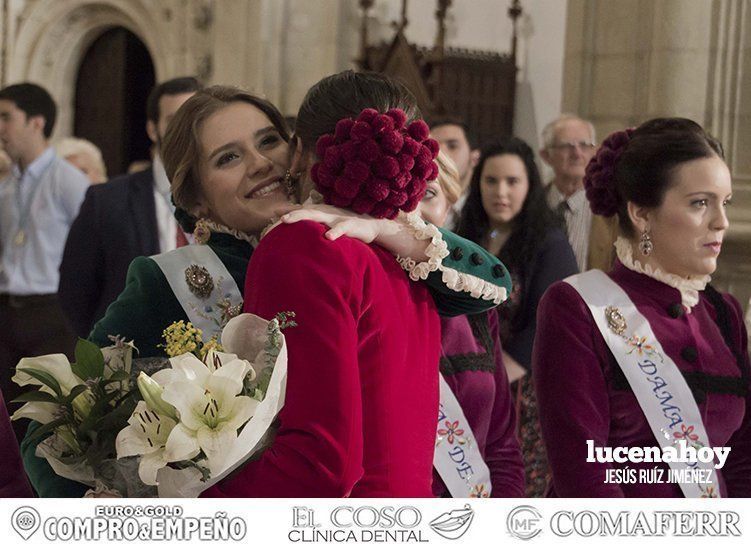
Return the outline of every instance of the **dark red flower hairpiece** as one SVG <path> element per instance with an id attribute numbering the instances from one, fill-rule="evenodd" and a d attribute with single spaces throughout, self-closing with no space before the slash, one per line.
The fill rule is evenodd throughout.
<path id="1" fill-rule="evenodd" d="M 616 163 L 626 148 L 633 132 L 633 127 L 610 134 L 604 141 L 594 157 L 589 162 L 585 171 L 584 183 L 586 194 L 593 213 L 607 217 L 613 216 L 617 213 L 620 202 L 620 197 L 618 193 L 614 178 Z"/>
<path id="2" fill-rule="evenodd" d="M 439 144 L 429 137 L 429 128 L 423 120 L 415 120 L 408 124 L 406 114 L 400 109 L 392 109 L 383 114 L 369 108 L 363 110 L 356 119 L 342 119 L 337 123 L 333 134 L 324 134 L 316 142 L 316 152 L 319 160 L 312 166 L 311 177 L 326 203 L 376 217 L 393 219 L 401 211 L 413 211 L 426 192 L 427 182 L 438 177 L 438 167 L 434 160 L 438 156 Z"/>

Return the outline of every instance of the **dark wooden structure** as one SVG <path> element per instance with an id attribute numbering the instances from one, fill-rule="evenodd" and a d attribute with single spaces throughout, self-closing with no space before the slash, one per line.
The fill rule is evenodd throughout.
<path id="1" fill-rule="evenodd" d="M 519 0 L 512 0 L 508 13 L 513 23 L 511 50 L 509 54 L 445 47 L 446 28 L 445 18 L 453 0 L 437 0 L 436 16 L 438 27 L 434 47 L 417 47 L 407 41 L 404 31 L 408 23 L 406 16 L 407 0 L 402 0 L 401 21 L 395 24 L 396 34 L 392 40 L 375 45 L 369 44 L 367 30 L 367 16 L 375 0 L 360 0 L 362 15 L 360 54 L 357 63 L 360 69 L 380 72 L 399 79 L 413 92 L 424 115 L 427 119 L 446 116 L 459 118 L 470 126 L 480 145 L 490 140 L 512 133 L 516 82 L 517 21 L 522 12 Z"/>

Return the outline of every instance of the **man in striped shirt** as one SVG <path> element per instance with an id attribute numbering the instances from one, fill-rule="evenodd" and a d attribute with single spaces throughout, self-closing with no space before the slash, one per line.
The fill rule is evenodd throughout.
<path id="1" fill-rule="evenodd" d="M 590 122 L 570 114 L 564 114 L 546 125 L 542 134 L 543 145 L 540 153 L 542 158 L 553 170 L 554 176 L 547 188 L 547 201 L 551 208 L 560 212 L 566 221 L 568 237 L 575 254 L 580 271 L 584 271 L 593 268 L 599 268 L 607 271 L 612 263 L 615 229 L 614 222 L 592 214 L 585 193 L 583 183 L 586 166 L 595 153 L 597 145 L 594 126 Z"/>

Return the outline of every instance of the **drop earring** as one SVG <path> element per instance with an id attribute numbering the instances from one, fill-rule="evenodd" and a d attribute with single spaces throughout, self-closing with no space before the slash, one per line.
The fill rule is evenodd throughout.
<path id="1" fill-rule="evenodd" d="M 649 256 L 653 251 L 654 247 L 649 231 L 645 228 L 641 235 L 638 247 L 643 256 Z"/>
<path id="2" fill-rule="evenodd" d="M 291 170 L 287 169 L 284 176 L 283 181 L 285 189 L 288 195 L 294 195 L 295 184 L 298 179 L 292 174 Z"/>

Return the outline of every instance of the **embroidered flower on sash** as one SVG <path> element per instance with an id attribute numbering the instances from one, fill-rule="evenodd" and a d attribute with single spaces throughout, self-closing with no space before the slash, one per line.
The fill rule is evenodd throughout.
<path id="1" fill-rule="evenodd" d="M 681 424 L 681 431 L 673 433 L 675 438 L 680 439 L 684 439 L 689 440 L 693 442 L 697 441 L 699 438 L 697 434 L 694 434 L 695 427 L 692 425 L 688 426 L 684 424 Z"/>
<path id="2" fill-rule="evenodd" d="M 471 488 L 470 493 L 470 498 L 489 498 L 489 493 L 484 484 L 477 484 Z"/>
<path id="3" fill-rule="evenodd" d="M 698 484 L 700 489 L 701 489 L 702 493 L 700 497 L 703 498 L 718 498 L 715 487 L 713 485 L 709 485 L 705 488 L 700 484 Z"/>
<path id="4" fill-rule="evenodd" d="M 647 343 L 647 337 L 640 337 L 634 334 L 631 337 L 627 339 L 627 344 L 633 348 L 626 353 L 630 354 L 636 351 L 641 357 L 644 353 L 651 354 L 655 352 L 654 347 Z"/>
<path id="5" fill-rule="evenodd" d="M 446 429 L 439 429 L 437 432 L 440 438 L 446 438 L 449 444 L 454 444 L 455 439 L 458 444 L 462 445 L 466 443 L 466 439 L 461 438 L 464 434 L 464 430 L 459 427 L 459 421 L 455 420 L 454 422 L 446 421 L 445 424 Z"/>

